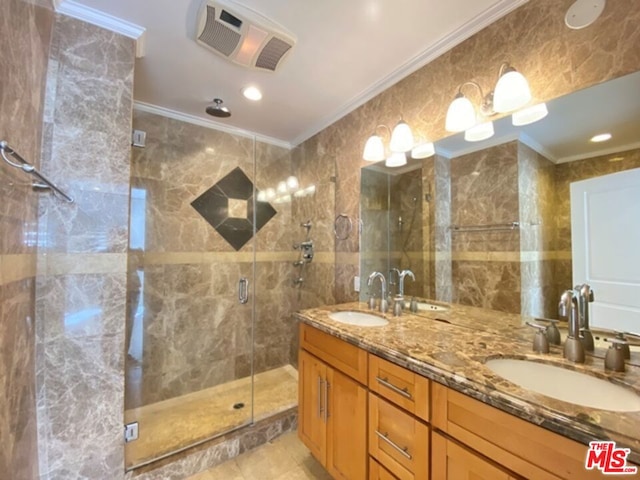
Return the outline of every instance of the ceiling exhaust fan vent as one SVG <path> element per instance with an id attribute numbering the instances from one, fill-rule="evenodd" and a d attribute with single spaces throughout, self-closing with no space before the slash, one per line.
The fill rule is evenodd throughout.
<path id="1" fill-rule="evenodd" d="M 234 62 L 249 68 L 271 71 L 275 71 L 282 63 L 283 59 L 287 56 L 296 42 L 295 36 L 279 25 L 258 13 L 246 7 L 227 0 L 206 0 L 198 18 L 196 37 L 197 43 Z"/>

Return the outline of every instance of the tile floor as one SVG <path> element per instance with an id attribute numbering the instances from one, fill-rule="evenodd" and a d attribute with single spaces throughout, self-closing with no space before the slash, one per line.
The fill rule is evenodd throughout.
<path id="1" fill-rule="evenodd" d="M 296 432 L 289 432 L 272 441 L 209 470 L 188 478 L 187 480 L 331 480 L 330 476 L 312 456 L 305 446 L 298 440 Z"/>

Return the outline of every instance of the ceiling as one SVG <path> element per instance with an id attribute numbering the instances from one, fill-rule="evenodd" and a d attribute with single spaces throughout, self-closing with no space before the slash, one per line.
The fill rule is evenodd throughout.
<path id="1" fill-rule="evenodd" d="M 139 107 L 185 120 L 233 131 L 257 134 L 261 140 L 285 146 L 297 145 L 334 122 L 393 84 L 525 2 L 520 0 L 406 0 L 393 2 L 382 0 L 270 0 L 241 0 L 242 4 L 278 23 L 297 37 L 297 44 L 276 72 L 250 70 L 218 56 L 195 42 L 196 18 L 205 0 L 56 0 L 58 11 L 139 39 L 138 50 L 142 56 L 136 62 L 134 96 Z M 214 120 L 203 112 L 214 97 L 221 97 L 233 114 L 227 120 Z M 254 84 L 263 91 L 263 100 L 251 103 L 242 96 L 241 88 Z"/>

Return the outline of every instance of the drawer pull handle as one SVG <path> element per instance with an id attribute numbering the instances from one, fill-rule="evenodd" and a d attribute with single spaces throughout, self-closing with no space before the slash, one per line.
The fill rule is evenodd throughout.
<path id="1" fill-rule="evenodd" d="M 324 398 L 324 422 L 327 423 L 329 415 L 329 397 L 328 399 L 330 385 L 329 381 L 325 381 Z"/>
<path id="2" fill-rule="evenodd" d="M 408 392 L 407 388 L 402 389 L 390 383 L 387 378 L 384 378 L 376 377 L 376 380 L 382 385 L 403 396 L 408 399 L 412 399 L 412 395 Z"/>
<path id="3" fill-rule="evenodd" d="M 318 410 L 317 415 L 318 413 L 318 418 L 323 418 L 323 412 L 324 410 L 322 404 L 322 395 L 323 389 L 322 387 L 324 382 L 320 376 L 318 376 L 317 395 L 317 400 Z"/>
<path id="4" fill-rule="evenodd" d="M 388 433 L 383 434 L 376 430 L 376 434 L 382 439 L 395 449 L 409 460 L 412 460 L 412 456 L 408 453 L 408 447 L 402 448 L 390 439 L 388 437 Z"/>

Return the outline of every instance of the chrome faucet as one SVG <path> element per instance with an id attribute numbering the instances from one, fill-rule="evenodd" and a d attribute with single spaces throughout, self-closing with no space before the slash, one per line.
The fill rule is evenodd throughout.
<path id="1" fill-rule="evenodd" d="M 410 270 L 406 269 L 399 273 L 399 295 L 403 297 L 404 299 L 404 281 L 406 276 L 408 276 L 414 281 L 415 281 L 415 277 L 414 273 Z"/>
<path id="2" fill-rule="evenodd" d="M 593 336 L 589 328 L 590 317 L 589 308 L 589 303 L 594 302 L 594 292 L 588 284 L 583 284 L 574 287 L 578 297 L 581 340 L 586 351 L 593 352 L 594 350 L 594 341 Z"/>
<path id="3" fill-rule="evenodd" d="M 566 290 L 561 297 L 559 305 L 559 315 L 568 319 L 568 335 L 564 347 L 563 356 L 568 360 L 577 363 L 584 363 L 585 359 L 584 347 L 580 339 L 580 329 L 579 308 L 578 297 L 575 290 Z"/>
<path id="4" fill-rule="evenodd" d="M 388 305 L 386 289 L 386 282 L 385 278 L 383 274 L 379 272 L 373 272 L 368 278 L 368 282 L 367 284 L 370 288 L 375 279 L 379 277 L 381 284 L 381 297 L 379 309 L 381 313 L 386 313 L 388 309 Z"/>

